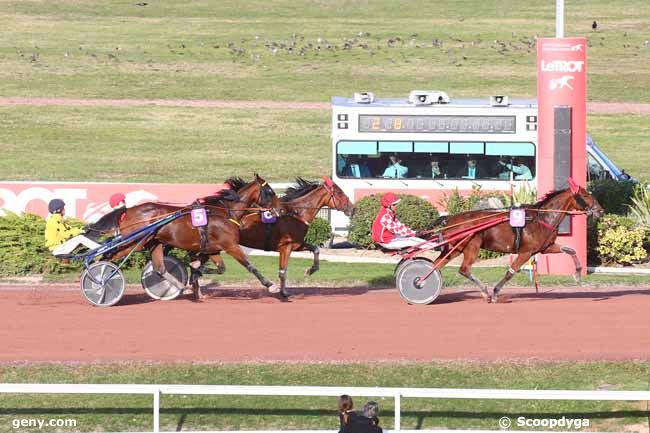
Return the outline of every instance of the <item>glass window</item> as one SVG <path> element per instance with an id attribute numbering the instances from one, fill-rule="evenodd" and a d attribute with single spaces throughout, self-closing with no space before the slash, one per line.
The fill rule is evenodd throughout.
<path id="1" fill-rule="evenodd" d="M 588 153 L 587 156 L 587 167 L 588 181 L 610 178 L 611 177 L 609 171 L 604 168 L 603 166 L 595 157 Z"/>
<path id="2" fill-rule="evenodd" d="M 337 147 L 336 171 L 339 177 L 365 178 L 456 179 L 514 180 L 530 180 L 535 178 L 536 154 L 535 144 L 528 142 L 423 142 L 401 141 L 339 141 Z"/>

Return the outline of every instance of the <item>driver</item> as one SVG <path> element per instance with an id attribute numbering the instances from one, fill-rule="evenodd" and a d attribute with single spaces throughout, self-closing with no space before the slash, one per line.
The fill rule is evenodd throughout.
<path id="1" fill-rule="evenodd" d="M 83 229 L 72 227 L 66 223 L 64 219 L 65 215 L 65 203 L 60 199 L 52 199 L 48 205 L 48 210 L 50 214 L 46 222 L 45 237 L 45 245 L 51 251 L 54 256 L 65 256 L 70 254 L 80 244 L 92 250 L 100 247 L 100 245 L 83 235 Z"/>
<path id="2" fill-rule="evenodd" d="M 381 200 L 382 207 L 375 218 L 372 227 L 372 238 L 374 242 L 387 249 L 395 250 L 422 244 L 433 248 L 433 244 L 428 243 L 427 241 L 418 237 L 416 232 L 399 221 L 396 217 L 394 208 L 401 200 L 392 192 L 385 193 Z"/>

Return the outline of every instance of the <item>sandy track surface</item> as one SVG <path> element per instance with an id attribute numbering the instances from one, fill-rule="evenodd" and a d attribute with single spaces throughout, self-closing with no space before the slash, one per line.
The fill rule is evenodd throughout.
<path id="1" fill-rule="evenodd" d="M 593 289 L 544 289 L 538 294 L 529 289 L 508 289 L 505 303 L 489 306 L 473 291 L 447 288 L 435 304 L 428 306 L 411 306 L 402 301 L 395 290 L 375 290 L 363 288 L 333 289 L 293 288 L 294 295 L 288 303 L 269 296 L 260 289 L 208 289 L 206 301 L 194 303 L 188 297 L 166 302 L 149 300 L 139 287 L 130 287 L 119 305 L 108 308 L 96 308 L 85 302 L 75 285 L 4 286 L 0 288 L 0 362 L 45 361 L 75 362 L 146 361 L 196 361 L 200 362 L 285 361 L 477 360 L 482 361 L 513 360 L 599 360 L 650 359 L 650 287 Z"/>
<path id="2" fill-rule="evenodd" d="M 330 102 L 310 102 L 255 100 L 251 101 L 237 100 L 211 100 L 161 99 L 101 99 L 93 98 L 89 99 L 52 97 L 53 98 L 33 97 L 0 97 L 0 106 L 112 106 L 116 107 L 131 106 L 163 106 L 186 107 L 231 108 L 299 109 L 330 109 Z M 644 103 L 621 103 L 593 102 L 588 104 L 588 112 L 595 114 L 650 114 L 650 104 Z"/>

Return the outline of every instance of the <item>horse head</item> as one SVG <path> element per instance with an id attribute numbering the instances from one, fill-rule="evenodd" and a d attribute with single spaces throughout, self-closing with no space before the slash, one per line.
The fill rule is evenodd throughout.
<path id="1" fill-rule="evenodd" d="M 569 187 L 569 191 L 571 192 L 573 201 L 572 205 L 576 210 L 585 211 L 588 216 L 593 216 L 594 218 L 598 218 L 603 215 L 605 211 L 596 199 L 584 188 L 580 186 L 571 178 L 568 179 Z"/>
<path id="2" fill-rule="evenodd" d="M 351 217 L 354 213 L 355 208 L 354 207 L 345 193 L 341 189 L 341 188 L 332 181 L 328 176 L 323 176 L 324 181 L 323 186 L 327 191 L 329 195 L 327 206 L 336 210 L 343 211 L 345 215 Z"/>
<path id="3" fill-rule="evenodd" d="M 279 200 L 275 192 L 268 182 L 266 181 L 256 173 L 254 175 L 255 182 L 259 185 L 260 190 L 259 199 L 257 203 L 263 207 L 273 207 L 274 209 L 279 206 Z"/>

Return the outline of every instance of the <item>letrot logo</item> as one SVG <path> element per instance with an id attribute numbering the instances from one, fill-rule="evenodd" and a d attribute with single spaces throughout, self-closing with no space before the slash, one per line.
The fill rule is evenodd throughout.
<path id="1" fill-rule="evenodd" d="M 584 45 L 582 44 L 575 44 L 577 45 L 572 45 L 570 49 L 572 50 L 570 51 L 577 51 L 582 52 L 583 50 Z"/>
<path id="2" fill-rule="evenodd" d="M 562 89 L 566 87 L 572 90 L 573 90 L 573 88 L 570 83 L 571 80 L 575 79 L 575 77 L 571 75 L 565 75 L 561 77 L 556 79 L 553 79 L 549 81 L 549 89 L 553 91 L 554 90 Z"/>
<path id="3" fill-rule="evenodd" d="M 548 62 L 541 60 L 541 70 L 544 72 L 567 72 L 574 73 L 583 71 L 584 61 L 577 61 L 555 60 Z"/>

